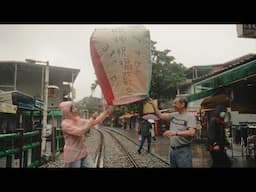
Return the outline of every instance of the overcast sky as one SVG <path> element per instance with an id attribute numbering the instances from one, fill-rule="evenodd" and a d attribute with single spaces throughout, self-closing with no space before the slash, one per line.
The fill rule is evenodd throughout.
<path id="1" fill-rule="evenodd" d="M 89 40 L 92 33 L 95 28 L 110 27 L 116 27 L 121 25 L 91 25 L 87 24 L 83 25 L 18 25 L 6 25 L 0 24 L 0 60 L 8 60 L 25 61 L 26 58 L 38 60 L 48 60 L 50 65 L 80 69 L 80 72 L 76 80 L 74 85 L 76 89 L 77 96 L 76 101 L 91 94 L 91 85 L 96 79 L 93 66 L 91 61 L 89 45 Z M 157 50 L 171 49 L 170 55 L 174 56 L 177 62 L 182 64 L 187 67 L 195 65 L 201 65 L 220 64 L 250 53 L 256 53 L 256 39 L 246 38 L 238 38 L 235 24 L 208 25 L 204 24 L 200 25 L 178 24 L 179 25 L 169 24 L 161 25 L 143 25 L 150 30 L 151 39 L 157 42 Z M 101 97 L 99 86 L 95 91 L 94 96 Z"/>

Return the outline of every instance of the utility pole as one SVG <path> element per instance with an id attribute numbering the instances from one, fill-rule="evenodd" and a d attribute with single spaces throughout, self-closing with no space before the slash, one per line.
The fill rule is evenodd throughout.
<path id="1" fill-rule="evenodd" d="M 46 134 L 47 122 L 48 101 L 48 93 L 49 77 L 49 63 L 47 60 L 45 68 L 45 72 L 44 89 L 44 100 L 43 117 L 43 122 L 42 139 L 42 150 L 41 148 L 42 154 L 45 154 L 46 150 Z"/>
<path id="2" fill-rule="evenodd" d="M 46 134 L 47 122 L 48 100 L 48 96 L 49 78 L 49 61 L 42 61 L 30 59 L 26 59 L 24 60 L 28 63 L 37 64 L 45 64 L 44 72 L 45 70 L 44 76 L 45 74 L 44 81 L 44 87 L 43 85 L 44 91 L 44 100 L 43 117 L 43 121 L 42 134 L 41 138 L 42 138 L 41 150 L 41 154 L 43 154 L 43 156 L 46 152 Z"/>

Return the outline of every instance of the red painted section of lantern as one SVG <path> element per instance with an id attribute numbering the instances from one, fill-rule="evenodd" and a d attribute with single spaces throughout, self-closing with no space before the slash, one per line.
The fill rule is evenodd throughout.
<path id="1" fill-rule="evenodd" d="M 114 95 L 113 96 L 113 91 L 107 76 L 104 69 L 103 64 L 100 59 L 100 57 L 98 54 L 93 41 L 92 38 L 93 34 L 90 39 L 90 44 L 91 58 L 93 59 L 93 63 L 95 71 L 96 76 L 102 91 L 105 99 L 108 105 L 113 105 Z"/>

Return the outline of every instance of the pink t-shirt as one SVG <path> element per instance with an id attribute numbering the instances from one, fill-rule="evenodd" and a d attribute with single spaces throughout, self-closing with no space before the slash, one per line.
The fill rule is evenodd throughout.
<path id="1" fill-rule="evenodd" d="M 65 141 L 64 150 L 64 163 L 68 163 L 79 160 L 80 159 L 87 156 L 88 155 L 88 151 L 85 144 L 85 134 L 89 129 L 90 128 L 85 126 L 87 121 L 78 117 L 76 117 L 72 119 L 65 119 L 63 120 L 61 125 Z"/>

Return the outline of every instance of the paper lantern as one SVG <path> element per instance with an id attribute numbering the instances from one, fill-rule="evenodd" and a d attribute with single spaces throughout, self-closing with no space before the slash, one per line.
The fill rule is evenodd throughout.
<path id="1" fill-rule="evenodd" d="M 154 108 L 153 110 L 152 104 L 151 104 L 147 102 L 145 104 L 144 102 L 143 109 L 143 114 L 152 113 L 154 113 Z M 151 101 L 158 107 L 158 101 L 156 100 Z"/>
<path id="2" fill-rule="evenodd" d="M 149 30 L 142 26 L 130 26 L 128 27 L 121 27 L 113 29 L 109 28 L 95 29 L 90 39 L 91 57 L 97 79 L 102 91 L 104 97 L 108 105 L 123 105 L 141 100 L 147 97 L 148 95 L 151 79 L 152 67 L 150 49 L 150 35 Z"/>

